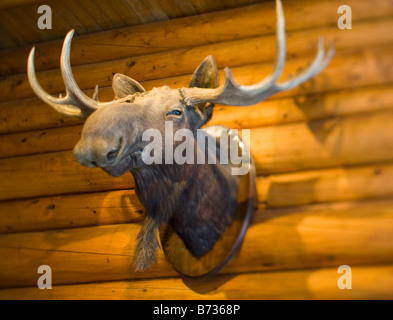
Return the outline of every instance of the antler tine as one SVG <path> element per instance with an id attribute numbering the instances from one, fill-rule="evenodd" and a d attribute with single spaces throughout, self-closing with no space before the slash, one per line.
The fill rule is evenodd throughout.
<path id="1" fill-rule="evenodd" d="M 320 37 L 318 51 L 316 57 L 309 68 L 292 79 L 281 83 L 276 83 L 283 70 L 286 56 L 285 39 L 285 20 L 282 5 L 280 0 L 276 0 L 277 28 L 277 55 L 275 67 L 272 73 L 263 80 L 256 84 L 248 86 L 240 85 L 236 83 L 229 68 L 225 68 L 225 82 L 218 88 L 214 89 L 192 88 L 183 88 L 182 91 L 186 104 L 191 105 L 195 105 L 200 103 L 211 102 L 227 105 L 242 106 L 252 105 L 264 100 L 276 93 L 293 88 L 297 86 L 319 73 L 327 66 L 334 54 L 334 48 L 332 45 L 325 58 L 324 43 L 323 38 Z"/>
<path id="2" fill-rule="evenodd" d="M 83 92 L 78 86 L 73 75 L 71 67 L 70 60 L 71 42 L 74 34 L 74 30 L 68 31 L 68 33 L 64 41 L 63 47 L 61 55 L 61 70 L 64 83 L 66 87 L 67 96 L 71 98 L 78 106 L 81 110 L 90 113 L 94 112 L 99 106 L 99 102 L 98 104 L 97 101 L 90 98 L 85 94 Z M 98 94 L 96 86 L 94 95 L 96 96 Z"/>
<path id="3" fill-rule="evenodd" d="M 81 118 L 86 118 L 99 107 L 108 103 L 101 103 L 88 97 L 88 96 L 83 93 L 76 83 L 71 70 L 70 59 L 70 55 L 71 41 L 75 30 L 71 30 L 65 38 L 61 55 L 61 69 L 62 75 L 66 88 L 66 96 L 62 97 L 56 98 L 47 93 L 40 85 L 37 79 L 35 71 L 34 60 L 35 48 L 33 47 L 29 55 L 28 62 L 28 68 L 27 73 L 30 84 L 34 92 L 45 102 L 50 105 L 59 112 L 68 116 L 80 117 Z M 97 87 L 94 95 L 97 96 Z"/>
<path id="4" fill-rule="evenodd" d="M 276 11 L 277 21 L 276 25 L 277 39 L 277 54 L 274 69 L 271 74 L 264 79 L 258 83 L 253 86 L 257 87 L 262 89 L 271 87 L 278 79 L 282 73 L 285 65 L 286 55 L 286 44 L 285 23 L 285 19 L 282 5 L 281 1 L 277 1 L 276 6 Z M 231 81 L 235 82 L 234 81 L 233 77 L 231 77 Z"/>
<path id="5" fill-rule="evenodd" d="M 291 89 L 301 84 L 307 80 L 314 76 L 323 70 L 328 64 L 332 58 L 335 52 L 334 46 L 331 46 L 325 57 L 324 40 L 322 36 L 319 40 L 318 51 L 316 56 L 313 62 L 310 67 L 293 79 L 280 83 L 276 84 L 278 92 Z"/>
<path id="6" fill-rule="evenodd" d="M 28 61 L 28 68 L 27 73 L 30 84 L 33 90 L 39 98 L 40 98 L 46 103 L 52 106 L 54 109 L 63 114 L 71 116 L 81 117 L 82 110 L 69 103 L 67 98 L 61 98 L 56 98 L 48 94 L 40 85 L 37 79 L 35 71 L 34 61 L 35 47 L 33 47 L 29 54 Z"/>

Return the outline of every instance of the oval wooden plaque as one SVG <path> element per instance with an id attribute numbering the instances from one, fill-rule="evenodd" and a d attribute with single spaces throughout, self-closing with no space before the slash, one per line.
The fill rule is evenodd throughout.
<path id="1" fill-rule="evenodd" d="M 249 225 L 256 200 L 256 172 L 249 149 L 235 131 L 222 126 L 209 126 L 204 129 L 208 134 L 218 138 L 224 133 L 228 136 L 228 138 L 238 145 L 239 151 L 249 159 L 248 164 L 248 174 L 237 176 L 239 185 L 238 200 L 238 207 L 232 225 L 226 229 L 223 235 L 215 244 L 212 250 L 208 252 L 205 256 L 198 258 L 194 257 L 186 247 L 183 241 L 173 229 L 170 225 L 164 225 L 160 230 L 160 239 L 163 251 L 168 261 L 177 272 L 183 276 L 189 278 L 208 278 L 218 273 L 233 257 L 240 248 L 247 229 Z M 228 164 L 233 167 L 239 167 L 239 165 Z"/>

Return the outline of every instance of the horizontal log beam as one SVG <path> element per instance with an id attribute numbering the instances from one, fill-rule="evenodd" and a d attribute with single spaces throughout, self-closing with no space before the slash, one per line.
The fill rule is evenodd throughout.
<path id="1" fill-rule="evenodd" d="M 130 281 L 113 281 L 101 283 L 72 285 L 61 285 L 55 286 L 50 290 L 40 290 L 36 288 L 0 289 L 0 300 L 63 300 L 150 300 L 190 299 L 195 300 L 230 300 L 245 299 L 252 300 L 256 299 L 261 300 L 299 299 L 306 300 L 316 299 L 325 300 L 330 299 L 334 300 L 381 299 L 393 299 L 393 265 L 371 265 L 369 266 L 351 266 L 352 276 L 356 281 L 351 290 L 339 290 L 337 283 L 340 276 L 335 268 L 325 268 L 321 269 L 255 273 L 245 274 L 221 275 L 207 281 L 193 281 L 176 278 Z"/>
<path id="2" fill-rule="evenodd" d="M 228 41 L 273 33 L 275 24 L 274 3 L 268 2 L 251 6 L 151 24 L 135 26 L 101 32 L 77 37 L 74 41 L 73 46 L 71 60 L 74 65 L 82 65 L 167 51 L 171 51 L 181 48 L 188 48 L 217 42 Z M 327 0 L 321 1 L 303 0 L 305 1 L 286 1 L 283 6 L 286 13 L 286 27 L 288 31 L 322 27 L 328 25 L 337 25 L 337 4 Z M 377 19 L 391 16 L 393 12 L 391 1 L 381 0 L 371 2 L 366 0 L 349 0 L 345 3 L 358 13 L 353 17 L 357 27 L 362 20 Z M 32 45 L 0 51 L 0 76 L 25 72 L 27 57 Z M 37 71 L 58 68 L 60 52 L 63 38 L 59 40 L 38 44 L 37 51 L 41 53 L 36 58 Z"/>
<path id="3" fill-rule="evenodd" d="M 82 129 L 81 125 L 76 126 L 64 127 L 27 132 L 5 135 L 0 136 L 0 158 L 3 158 L 11 156 L 22 156 L 61 151 L 72 150 L 74 146 L 80 138 Z"/>
<path id="4" fill-rule="evenodd" d="M 350 165 L 359 165 L 393 160 L 393 132 L 383 124 L 393 122 L 393 110 L 383 110 L 381 111 L 316 121 L 308 123 L 301 122 L 279 126 L 252 128 L 250 132 L 251 140 L 250 148 L 253 155 L 258 175 L 264 175 Z M 55 195 L 69 193 L 78 193 L 130 188 L 133 184 L 131 175 L 127 174 L 119 178 L 112 178 L 99 169 L 84 168 L 75 160 L 71 151 L 56 152 L 22 157 L 0 159 L 0 177 L 3 182 L 0 186 L 0 200 Z M 76 142 L 71 141 L 70 146 Z"/>
<path id="5" fill-rule="evenodd" d="M 7 134 L 15 132 L 21 132 L 40 129 L 44 129 L 74 125 L 83 123 L 80 119 L 65 116 L 54 110 L 54 109 L 37 98 L 31 98 L 33 99 L 16 100 L 9 102 L 0 104 L 0 134 Z"/>
<path id="6" fill-rule="evenodd" d="M 271 99 L 250 107 L 236 107 L 216 106 L 211 120 L 207 125 L 223 125 L 235 129 L 262 127 L 304 121 L 308 121 L 330 117 L 343 116 L 359 113 L 376 111 L 393 108 L 393 91 L 392 85 L 367 88 L 359 88 L 352 90 L 319 94 L 308 96 L 300 96 L 293 98 Z M 68 150 L 72 149 L 81 136 L 82 125 L 63 127 L 4 135 L 0 135 L 0 158 L 5 158 Z"/>
<path id="7" fill-rule="evenodd" d="M 375 47 L 359 50 L 342 52 L 336 54 L 325 70 L 311 80 L 291 90 L 281 92 L 275 95 L 275 99 L 286 97 L 292 97 L 301 95 L 321 93 L 345 89 L 352 89 L 364 86 L 373 86 L 382 85 L 392 82 L 390 55 L 393 43 L 385 46 Z M 246 85 L 254 84 L 258 82 L 272 71 L 272 63 L 263 63 L 259 64 L 249 65 L 232 69 L 235 80 L 239 83 Z M 164 79 L 153 80 L 142 82 L 147 90 L 164 85 L 167 85 L 173 88 L 188 86 L 191 76 L 187 75 L 184 76 L 172 77 Z M 279 80 L 283 80 L 292 75 L 296 74 L 307 67 L 313 58 L 311 57 L 288 60 L 282 76 Z M 220 72 L 220 78 L 224 79 L 223 72 Z"/>
<path id="8" fill-rule="evenodd" d="M 273 116 L 267 118 L 267 124 L 273 124 L 285 122 L 286 117 L 291 121 L 290 114 L 278 121 L 274 114 L 281 114 L 281 105 L 275 106 L 277 99 L 301 96 L 288 103 L 295 104 L 296 109 L 301 109 L 301 115 L 308 111 L 312 113 L 320 110 L 316 117 L 323 117 L 327 114 L 323 111 L 328 107 L 338 110 L 335 106 L 340 98 L 344 102 L 340 104 L 340 111 L 344 106 L 350 92 L 345 92 L 340 96 L 333 97 L 331 102 L 327 101 L 320 94 L 332 91 L 353 89 L 360 90 L 359 87 L 384 85 L 393 82 L 393 71 L 390 61 L 392 48 L 382 48 L 366 50 L 362 52 L 344 54 L 336 56 L 328 67 L 323 73 L 307 83 L 295 89 L 278 94 L 272 98 L 254 107 L 257 108 L 267 106 L 267 110 L 272 107 Z M 63 116 L 37 99 L 28 99 L 0 104 L 0 133 L 5 133 L 69 125 L 77 124 L 81 122 L 72 118 Z M 239 83 L 250 84 L 258 82 L 263 76 L 268 74 L 271 70 L 271 64 L 256 65 L 234 68 L 233 71 L 236 79 Z M 188 86 L 191 76 L 187 75 L 152 81 L 147 81 L 143 83 L 147 90 L 164 85 L 168 85 L 174 88 Z M 296 73 L 298 67 L 307 65 L 310 60 L 298 59 L 287 64 L 286 73 Z M 100 96 L 103 101 L 112 99 L 113 93 L 111 88 L 105 87 L 100 92 Z M 299 116 L 299 110 L 296 110 L 294 121 L 308 119 L 307 116 Z M 376 103 L 380 103 L 378 96 L 374 94 L 372 99 L 377 99 Z M 365 106 L 364 102 L 358 102 L 360 106 Z M 377 105 L 369 101 L 370 106 Z M 251 121 L 249 126 L 256 126 Z M 87 91 L 90 96 L 93 91 Z M 224 74 L 221 72 L 221 80 Z"/>
<path id="9" fill-rule="evenodd" d="M 307 123 L 298 123 L 281 126 L 250 129 L 251 143 L 250 149 L 253 156 L 258 174 L 268 175 L 274 173 L 297 171 L 347 165 L 356 165 L 393 160 L 393 155 L 391 151 L 393 147 L 393 133 L 383 124 L 393 120 L 393 113 L 389 111 L 383 111 L 375 113 L 359 115 L 348 117 L 334 118 Z"/>
<path id="10" fill-rule="evenodd" d="M 393 180 L 393 164 L 374 164 L 372 165 L 357 167 L 344 167 L 321 170 L 297 172 L 293 173 L 272 175 L 265 177 L 258 177 L 257 182 L 257 189 L 258 201 L 265 203 L 268 208 L 304 205 L 316 203 L 332 202 L 354 200 L 382 197 L 388 197 L 393 195 L 393 187 L 391 183 Z"/>
<path id="11" fill-rule="evenodd" d="M 285 97 L 277 99 L 269 99 L 253 106 L 245 107 L 229 107 L 220 105 L 216 105 L 213 116 L 207 125 L 225 125 L 231 128 L 237 129 L 273 126 L 299 122 L 310 122 L 316 120 L 332 117 L 338 117 L 389 109 L 393 106 L 393 84 L 387 84 L 374 87 L 360 87 L 353 89 L 346 89 L 335 91 L 305 95 L 300 95 L 293 97 Z"/>
<path id="12" fill-rule="evenodd" d="M 241 250 L 222 273 L 227 274 L 242 272 L 258 272 L 272 270 L 336 267 L 343 264 L 351 265 L 366 264 L 371 261 L 376 264 L 393 262 L 393 227 L 391 223 L 393 216 L 393 200 L 377 201 L 329 204 L 283 209 L 260 210 L 254 214 L 253 222 L 246 234 Z M 43 264 L 51 266 L 53 273 L 53 285 L 142 278 L 176 276 L 160 250 L 157 264 L 150 271 L 143 273 L 134 273 L 130 268 L 134 255 L 135 239 L 140 227 L 135 224 L 117 225 L 4 235 L 0 235 L 0 254 L 8 259 L 0 259 L 0 286 L 4 288 L 10 287 L 37 286 L 37 267 Z"/>
<path id="13" fill-rule="evenodd" d="M 9 233 L 50 230 L 69 228 L 128 223 L 140 222 L 143 218 L 143 208 L 133 190 L 120 190 L 116 191 L 91 193 L 76 195 L 59 196 L 24 200 L 10 201 L 0 202 L 0 234 Z"/>
<path id="14" fill-rule="evenodd" d="M 139 81 L 145 81 L 155 79 L 159 79 L 192 73 L 202 60 L 209 54 L 214 54 L 219 68 L 223 68 L 227 66 L 234 67 L 264 62 L 269 62 L 271 70 L 276 53 L 275 35 L 219 43 L 143 56 L 72 67 L 75 78 L 81 89 L 93 89 L 97 83 L 100 86 L 110 86 L 114 73 L 119 73 L 129 75 Z M 386 20 L 379 22 L 367 22 L 347 33 L 341 31 L 335 26 L 326 29 L 308 30 L 301 31 L 288 35 L 288 57 L 301 57 L 314 55 L 319 36 L 324 35 L 327 39 L 327 43 L 335 43 L 337 47 L 337 56 L 349 49 L 353 50 L 362 49 L 366 46 L 370 47 L 393 42 L 393 37 L 390 33 L 382 32 L 393 27 L 393 22 Z M 0 101 L 7 101 L 15 99 L 29 98 L 35 96 L 28 82 L 26 74 L 3 77 L 0 82 Z M 64 91 L 64 83 L 59 70 L 39 71 L 37 76 L 42 86 L 50 93 L 56 93 Z M 301 62 L 296 68 L 304 67 L 307 62 Z M 262 73 L 252 72 L 260 78 Z M 377 31 L 379 36 L 374 36 Z M 40 54 L 37 50 L 36 55 Z"/>
<path id="15" fill-rule="evenodd" d="M 113 191 L 75 195 L 66 195 L 0 202 L 0 234 L 49 230 L 137 222 L 141 221 L 143 209 L 133 190 Z M 361 200 L 375 198 L 385 198 L 393 195 L 393 164 L 388 163 L 361 167 L 339 168 L 274 175 L 257 178 L 257 197 L 261 207 L 274 208 L 332 202 Z"/>
<path id="16" fill-rule="evenodd" d="M 8 199 L 38 197 L 46 195 L 75 194 L 75 193 L 94 192 L 129 189 L 135 185 L 131 174 L 126 174 L 119 178 L 115 178 L 110 176 L 99 168 L 92 169 L 84 167 L 77 162 L 71 151 L 66 151 L 32 156 L 13 158 L 11 162 L 9 159 L 0 160 L 0 174 L 1 178 L 0 195 L 1 200 Z"/>

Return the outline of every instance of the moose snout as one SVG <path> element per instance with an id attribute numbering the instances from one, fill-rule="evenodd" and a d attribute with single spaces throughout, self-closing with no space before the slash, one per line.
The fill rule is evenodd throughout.
<path id="1" fill-rule="evenodd" d="M 73 150 L 74 157 L 76 158 L 79 163 L 87 167 L 93 168 L 98 166 L 96 161 L 93 157 L 91 152 L 89 152 L 88 148 L 85 147 L 81 140 L 75 146 Z"/>
<path id="2" fill-rule="evenodd" d="M 92 146 L 87 145 L 83 140 L 80 140 L 75 146 L 73 150 L 74 155 L 78 162 L 87 167 L 93 168 L 98 166 L 101 167 L 105 167 L 113 165 L 117 160 L 122 148 L 121 139 L 119 139 L 119 143 L 114 145 L 110 145 L 104 141 L 95 141 L 94 145 Z"/>

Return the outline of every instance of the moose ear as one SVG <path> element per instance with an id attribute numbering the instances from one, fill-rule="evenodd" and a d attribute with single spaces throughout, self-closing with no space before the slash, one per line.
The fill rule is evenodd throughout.
<path id="1" fill-rule="evenodd" d="M 122 74 L 115 74 L 113 79 L 112 86 L 113 89 L 115 94 L 115 99 L 118 99 L 123 98 L 129 95 L 132 95 L 138 92 L 144 92 L 146 91 L 140 83 L 134 80 L 133 79 Z"/>
<path id="2" fill-rule="evenodd" d="M 219 77 L 217 68 L 214 57 L 210 55 L 208 55 L 197 68 L 194 73 L 191 81 L 188 87 L 211 88 L 217 88 L 219 85 Z M 212 117 L 214 104 L 212 103 L 203 103 L 193 106 L 192 110 L 196 116 L 195 117 L 195 125 L 200 127 L 207 123 Z"/>
<path id="3" fill-rule="evenodd" d="M 219 77 L 217 67 L 213 56 L 209 55 L 202 62 L 197 68 L 194 73 L 191 81 L 188 87 L 211 88 L 217 88 L 219 85 Z"/>

